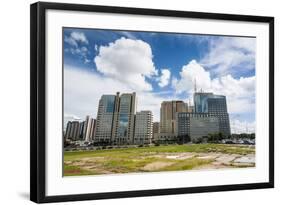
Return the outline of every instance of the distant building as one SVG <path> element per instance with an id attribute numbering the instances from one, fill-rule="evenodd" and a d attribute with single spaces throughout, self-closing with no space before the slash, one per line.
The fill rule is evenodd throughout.
<path id="1" fill-rule="evenodd" d="M 154 142 L 160 144 L 172 144 L 178 142 L 178 137 L 176 133 L 155 133 L 154 136 Z"/>
<path id="2" fill-rule="evenodd" d="M 153 142 L 155 138 L 155 134 L 160 133 L 160 123 L 158 122 L 153 122 L 153 133 L 152 140 Z"/>
<path id="3" fill-rule="evenodd" d="M 194 106 L 190 106 L 189 104 L 188 109 L 187 113 L 188 112 L 193 113 L 195 112 L 195 110 Z"/>
<path id="4" fill-rule="evenodd" d="M 194 105 L 188 104 L 182 101 L 175 100 L 171 101 L 162 101 L 160 111 L 160 122 L 152 123 L 153 116 L 151 111 L 144 111 L 136 112 L 136 93 L 125 93 L 121 94 L 117 91 L 116 95 L 102 95 L 99 101 L 97 116 L 96 120 L 87 115 L 84 122 L 74 121 L 68 122 L 64 136 L 66 139 L 75 140 L 83 140 L 88 142 L 92 142 L 96 145 L 112 145 L 149 144 L 153 142 L 158 143 L 185 143 L 191 140 L 195 141 L 201 137 L 216 133 L 221 133 L 224 135 L 230 135 L 230 131 L 229 116 L 227 110 L 226 97 L 221 95 L 214 95 L 213 93 L 195 92 L 193 96 L 194 101 Z"/>
<path id="5" fill-rule="evenodd" d="M 84 124 L 83 133 L 83 140 L 88 141 L 90 141 L 90 132 L 92 120 L 93 119 L 89 117 L 91 116 L 86 116 L 86 119 Z"/>
<path id="6" fill-rule="evenodd" d="M 96 128 L 96 119 L 93 119 L 92 124 L 91 122 L 90 136 L 90 141 L 93 141 L 95 136 Z"/>
<path id="7" fill-rule="evenodd" d="M 69 121 L 67 124 L 65 138 L 68 139 L 69 139 L 74 141 L 79 139 L 79 123 L 80 125 L 79 121 Z"/>
<path id="8" fill-rule="evenodd" d="M 185 142 L 190 141 L 195 141 L 202 137 L 207 136 L 210 134 L 218 133 L 219 131 L 219 122 L 218 117 L 211 116 L 209 113 L 193 113 L 183 112 L 177 114 L 178 126 L 178 132 L 177 134 L 179 138 L 179 141 Z"/>
<path id="9" fill-rule="evenodd" d="M 71 123 L 72 125 L 71 121 L 68 121 L 67 124 L 65 134 L 65 139 L 69 139 L 70 137 L 71 127 Z"/>
<path id="10" fill-rule="evenodd" d="M 93 130 L 91 130 L 95 128 L 94 125 L 95 120 L 89 116 L 86 116 L 86 117 L 85 121 L 79 123 L 78 130 L 78 136 L 76 140 L 81 140 L 89 142 L 91 142 L 93 138 L 92 136 Z"/>
<path id="11" fill-rule="evenodd" d="M 152 118 L 153 120 L 152 112 L 150 111 L 141 111 L 136 113 L 135 122 L 135 128 L 134 139 L 133 143 L 136 144 L 151 144 L 152 140 L 153 125 Z"/>
<path id="12" fill-rule="evenodd" d="M 80 121 L 79 128 L 79 136 L 78 140 L 83 140 L 83 133 L 85 122 L 85 121 L 81 122 Z"/>
<path id="13" fill-rule="evenodd" d="M 164 101 L 161 103 L 160 116 L 160 133 L 172 133 L 172 134 L 176 133 L 176 113 L 179 112 L 187 112 L 188 110 L 188 105 L 182 101 Z"/>
<path id="14" fill-rule="evenodd" d="M 210 116 L 217 117 L 219 121 L 219 130 L 222 134 L 227 136 L 231 134 L 230 130 L 230 126 L 229 117 L 227 110 L 226 97 L 221 95 L 214 95 L 213 93 L 209 93 L 197 92 L 195 93 L 194 94 L 194 103 L 195 113 L 209 113 Z"/>
<path id="15" fill-rule="evenodd" d="M 79 121 L 73 121 L 72 124 L 71 134 L 71 138 L 74 140 L 79 140 L 79 123 L 80 125 Z"/>

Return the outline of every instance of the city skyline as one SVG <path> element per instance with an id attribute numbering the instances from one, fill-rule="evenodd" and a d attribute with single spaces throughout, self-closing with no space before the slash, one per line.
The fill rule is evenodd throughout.
<path id="1" fill-rule="evenodd" d="M 255 120 L 255 39 L 249 38 L 176 34 L 141 32 L 133 32 L 87 29 L 64 29 L 64 80 L 65 86 L 64 103 L 65 123 L 70 119 L 83 119 L 87 114 L 96 118 L 99 94 L 114 94 L 118 91 L 125 93 L 138 92 L 138 110 L 151 110 L 154 116 L 155 121 L 160 121 L 160 106 L 162 101 L 169 100 L 181 100 L 188 103 L 193 101 L 194 80 L 196 80 L 197 89 L 201 89 L 205 92 L 212 92 L 226 96 L 230 118 L 232 132 L 246 132 L 246 125 L 249 132 L 254 132 Z M 231 59 L 227 60 L 226 56 Z"/>
<path id="2" fill-rule="evenodd" d="M 136 92 L 130 93 L 123 93 L 117 92 L 116 95 L 109 95 L 103 94 L 100 98 L 96 120 L 86 115 L 86 120 L 81 122 L 76 120 L 67 122 L 64 138 L 65 140 L 82 141 L 99 145 L 133 145 L 167 143 L 184 143 L 191 142 L 195 143 L 213 135 L 219 135 L 222 137 L 230 137 L 231 135 L 229 120 L 229 115 L 227 109 L 227 104 L 225 96 L 213 94 L 214 93 L 195 92 L 193 97 L 194 101 L 194 107 L 182 101 L 162 101 L 161 106 L 160 121 L 158 131 L 155 126 L 153 127 L 153 113 L 148 110 L 142 110 L 138 112 L 136 109 L 137 105 L 136 101 L 137 97 Z"/>

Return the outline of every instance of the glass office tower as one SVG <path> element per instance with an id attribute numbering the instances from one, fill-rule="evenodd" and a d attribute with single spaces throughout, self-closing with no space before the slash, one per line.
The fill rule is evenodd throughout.
<path id="1" fill-rule="evenodd" d="M 227 136 L 231 134 L 230 132 L 230 128 L 229 115 L 227 111 L 227 108 L 226 97 L 222 95 L 215 95 L 212 93 L 197 92 L 195 93 L 194 94 L 194 101 L 195 113 L 209 113 L 211 117 L 212 116 L 217 117 L 219 120 L 219 130 L 222 134 Z"/>
<path id="2" fill-rule="evenodd" d="M 96 124 L 96 131 L 94 139 L 95 144 L 96 143 L 107 144 L 111 143 L 112 134 L 112 130 L 114 115 L 116 100 L 116 96 L 114 95 L 102 95 L 102 96 L 99 102 Z"/>
<path id="3" fill-rule="evenodd" d="M 136 108 L 136 93 L 134 92 L 132 93 L 125 93 L 121 94 L 117 93 L 116 98 L 114 117 L 113 121 L 112 142 L 114 144 L 120 145 L 121 144 L 131 144 L 133 143 L 134 133 L 134 127 Z"/>

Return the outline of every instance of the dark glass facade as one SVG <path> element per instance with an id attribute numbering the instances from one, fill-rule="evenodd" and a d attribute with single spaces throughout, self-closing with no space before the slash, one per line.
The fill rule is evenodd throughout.
<path id="1" fill-rule="evenodd" d="M 125 138 L 124 141 L 126 141 L 128 136 L 129 123 L 131 112 L 132 95 L 130 94 L 124 94 L 120 96 L 118 121 L 117 128 L 117 138 Z"/>
<path id="2" fill-rule="evenodd" d="M 112 136 L 112 130 L 113 120 L 115 108 L 116 95 L 103 95 L 100 100 L 99 103 L 97 118 L 97 123 L 96 127 L 95 140 L 96 142 L 109 143 L 110 143 Z"/>
<path id="3" fill-rule="evenodd" d="M 216 95 L 212 98 L 209 98 L 208 101 L 208 112 L 209 112 L 211 116 L 214 116 L 218 117 L 219 121 L 219 128 L 220 132 L 227 136 L 231 134 L 230 129 L 229 114 L 228 116 L 227 110 L 226 97 L 224 96 L 220 96 Z"/>
<path id="4" fill-rule="evenodd" d="M 208 111 L 208 99 L 214 96 L 212 93 L 195 93 L 194 96 L 194 104 L 195 108 L 194 108 L 196 113 L 207 113 Z"/>
<path id="5" fill-rule="evenodd" d="M 219 132 L 219 122 L 218 118 L 213 116 L 208 113 L 192 113 L 185 112 L 181 113 L 177 113 L 177 117 L 178 125 L 177 130 L 178 128 L 178 136 L 183 142 L 193 140 L 191 141 L 196 141 L 197 139 L 202 137 L 207 136 L 210 134 L 217 133 Z"/>
<path id="6" fill-rule="evenodd" d="M 231 134 L 230 129 L 229 114 L 228 116 L 227 108 L 226 97 L 222 95 L 215 95 L 212 93 L 203 93 L 199 92 L 194 94 L 194 99 L 195 113 L 208 113 L 212 116 L 217 117 L 219 120 L 219 129 L 221 133 L 227 136 Z"/>

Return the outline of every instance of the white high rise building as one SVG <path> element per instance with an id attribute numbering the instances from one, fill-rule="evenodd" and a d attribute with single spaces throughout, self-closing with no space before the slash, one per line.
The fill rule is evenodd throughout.
<path id="1" fill-rule="evenodd" d="M 93 139 L 93 135 L 95 132 L 95 120 L 89 116 L 86 116 L 86 119 L 84 123 L 83 132 L 83 140 L 88 141 L 86 142 L 91 142 Z"/>
<path id="2" fill-rule="evenodd" d="M 153 119 L 152 112 L 150 111 L 141 111 L 136 113 L 135 122 L 135 129 L 134 140 L 134 144 L 150 144 L 152 140 L 153 130 Z"/>

